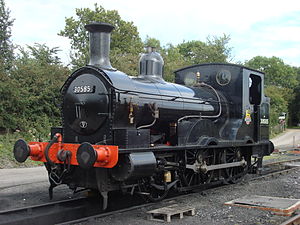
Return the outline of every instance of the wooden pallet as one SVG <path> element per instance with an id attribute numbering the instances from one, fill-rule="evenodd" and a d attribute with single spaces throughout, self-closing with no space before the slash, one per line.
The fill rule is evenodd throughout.
<path id="1" fill-rule="evenodd" d="M 161 208 L 160 208 L 146 212 L 150 215 L 148 215 L 148 220 L 163 222 L 168 221 L 166 222 L 171 222 L 171 217 L 179 217 L 179 219 L 182 219 L 184 214 L 185 215 L 194 216 L 195 214 L 195 208 L 186 206 L 180 206 L 176 204 L 165 207 Z"/>
<path id="2" fill-rule="evenodd" d="M 251 208 L 255 208 L 263 210 L 271 211 L 278 215 L 287 216 L 289 216 L 293 214 L 295 210 L 300 209 L 300 199 L 295 199 L 283 198 L 266 196 L 248 195 L 250 196 L 245 196 L 241 198 L 237 199 L 224 203 L 226 205 L 238 206 L 242 207 Z"/>

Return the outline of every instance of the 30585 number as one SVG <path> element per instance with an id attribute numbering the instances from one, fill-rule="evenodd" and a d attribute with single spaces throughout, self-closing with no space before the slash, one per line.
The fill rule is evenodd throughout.
<path id="1" fill-rule="evenodd" d="M 77 94 L 86 93 L 94 93 L 95 89 L 95 86 L 87 85 L 83 85 L 81 86 L 74 86 L 73 92 Z"/>

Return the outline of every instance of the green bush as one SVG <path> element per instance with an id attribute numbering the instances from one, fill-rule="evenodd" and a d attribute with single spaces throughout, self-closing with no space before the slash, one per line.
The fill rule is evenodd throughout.
<path id="1" fill-rule="evenodd" d="M 23 163 L 19 163 L 14 159 L 13 152 L 13 148 L 14 144 L 17 140 L 21 138 L 26 140 L 27 141 L 33 141 L 34 137 L 29 133 L 24 133 L 16 132 L 12 134 L 9 133 L 1 135 L 0 136 L 0 169 L 3 168 L 24 167 L 40 166 L 44 164 L 43 163 L 34 161 L 28 159 Z"/>

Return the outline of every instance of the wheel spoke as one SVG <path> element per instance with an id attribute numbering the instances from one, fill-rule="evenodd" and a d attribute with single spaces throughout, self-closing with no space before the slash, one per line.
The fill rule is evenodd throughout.
<path id="1" fill-rule="evenodd" d="M 215 150 L 213 149 L 207 149 L 203 151 L 191 150 L 187 150 L 186 153 L 186 160 L 187 164 L 192 165 L 192 164 L 197 163 L 201 165 L 205 165 L 205 163 L 208 167 L 210 165 L 214 165 L 216 162 L 216 157 Z M 194 170 L 190 169 L 186 169 L 182 171 L 182 182 L 184 186 L 193 186 L 208 183 L 213 179 L 214 171 L 209 171 L 206 173 L 199 171 L 195 172 Z"/>
<path id="2" fill-rule="evenodd" d="M 221 154 L 223 154 L 221 158 L 222 158 L 222 163 L 230 163 L 240 161 L 242 160 L 241 154 L 239 148 L 228 148 Z M 237 167 L 227 168 L 223 170 L 225 178 L 228 182 L 235 183 L 239 181 L 243 172 L 245 168 L 244 168 L 241 166 Z"/>

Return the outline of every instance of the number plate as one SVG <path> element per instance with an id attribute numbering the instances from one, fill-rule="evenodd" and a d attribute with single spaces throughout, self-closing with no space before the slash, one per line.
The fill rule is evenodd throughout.
<path id="1" fill-rule="evenodd" d="M 89 85 L 83 85 L 81 86 L 74 86 L 73 91 L 76 94 L 93 93 L 95 92 L 95 86 Z"/>
<path id="2" fill-rule="evenodd" d="M 263 124 L 264 124 L 268 125 L 269 123 L 269 119 L 260 119 L 260 123 Z"/>

